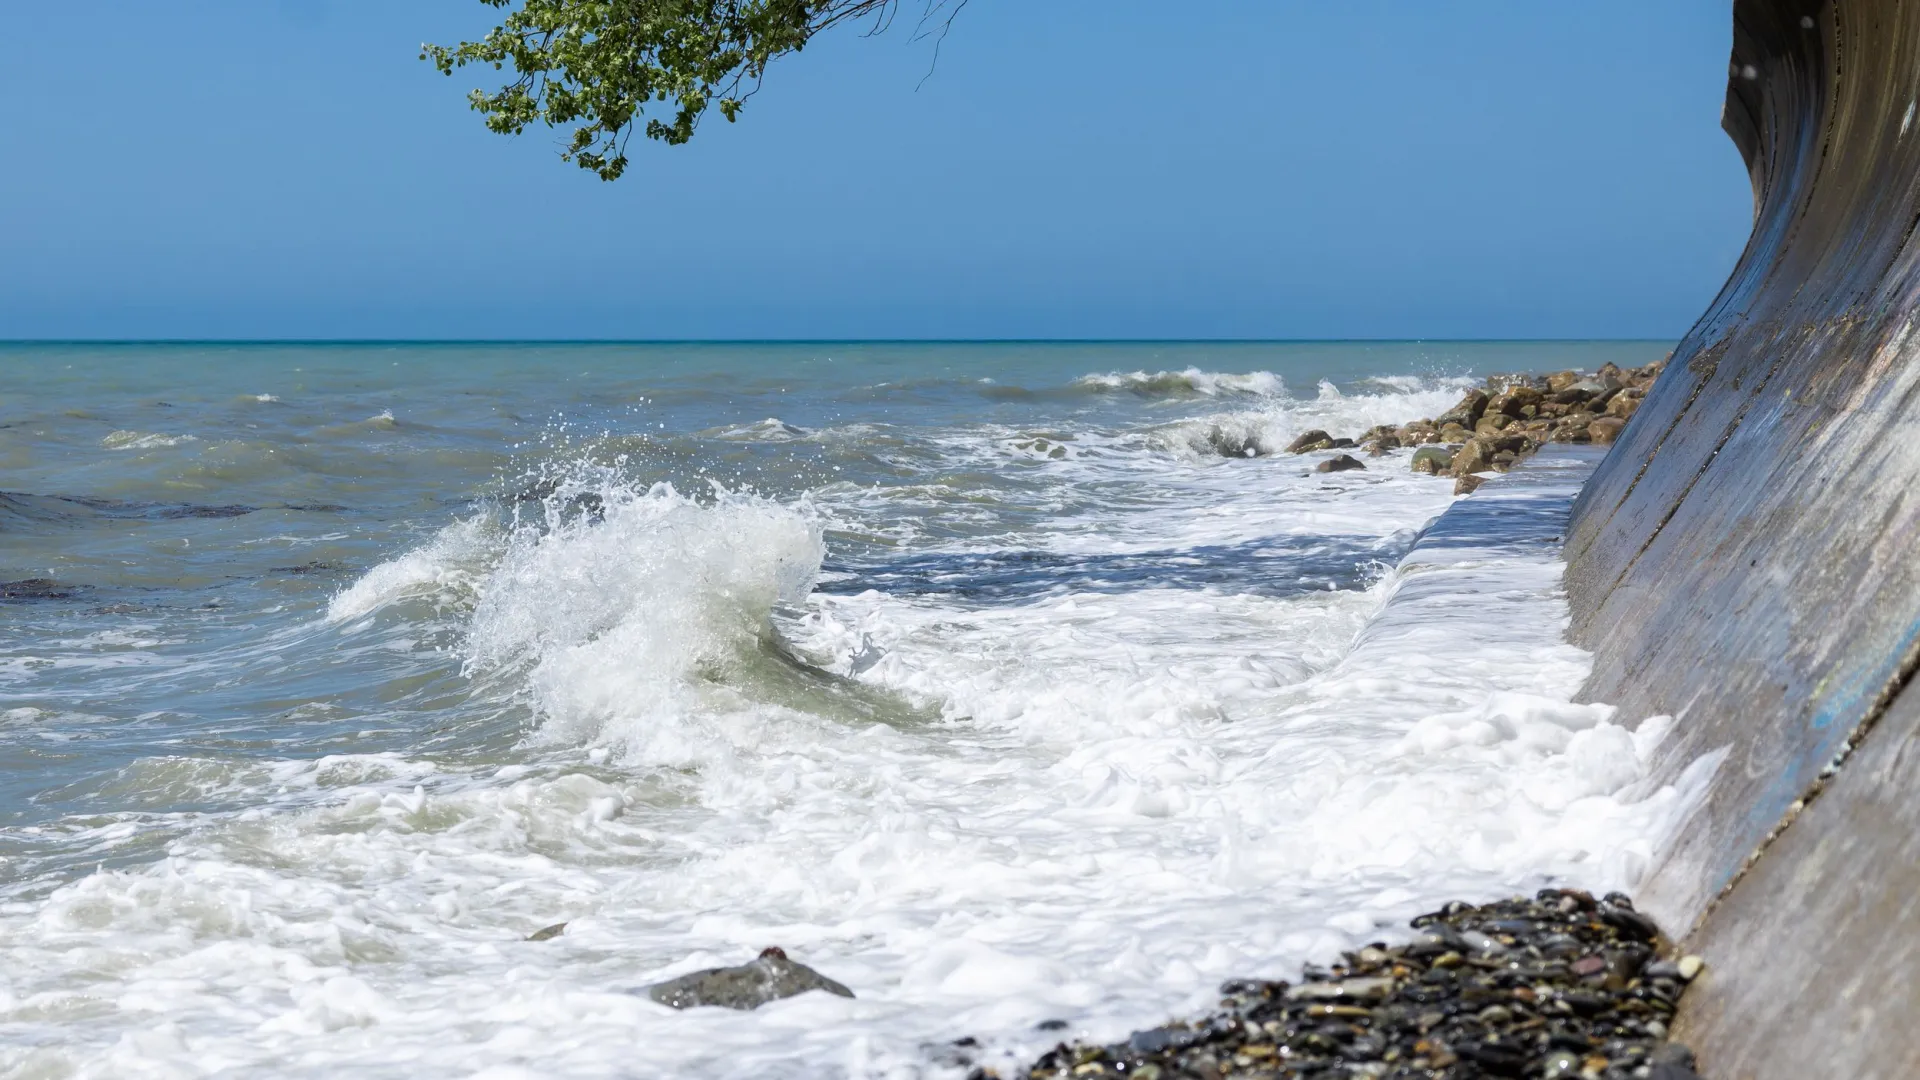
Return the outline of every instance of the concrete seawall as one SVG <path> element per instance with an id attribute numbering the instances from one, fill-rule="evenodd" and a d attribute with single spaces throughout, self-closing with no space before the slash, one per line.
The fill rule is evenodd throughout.
<path id="1" fill-rule="evenodd" d="M 1645 885 L 1640 903 L 1709 958 L 1710 973 L 1691 993 L 1679 1027 L 1711 1078 L 1920 1077 L 1920 975 L 1920 691 L 1908 689 L 1920 646 L 1920 266 L 1920 3 L 1895 0 L 1737 0 L 1725 124 L 1749 165 L 1757 205 L 1753 234 L 1738 266 L 1577 502 L 1567 548 L 1575 639 L 1597 654 L 1587 696 L 1620 704 L 1629 720 L 1665 713 L 1680 718 L 1657 767 L 1669 780 L 1704 753 L 1727 751 L 1707 798 Z"/>

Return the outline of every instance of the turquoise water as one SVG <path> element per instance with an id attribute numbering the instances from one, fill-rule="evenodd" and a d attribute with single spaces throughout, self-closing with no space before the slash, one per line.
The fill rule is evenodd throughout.
<path id="1" fill-rule="evenodd" d="M 896 1074 L 945 1068 L 929 1042 L 957 1022 L 980 1036 L 1028 1030 L 1040 1012 L 1098 1026 L 1165 1009 L 1222 970 L 1289 963 L 1327 941 L 1282 935 L 1249 945 L 1236 922 L 1261 895 L 1315 926 L 1355 899 L 1402 887 L 1303 841 L 1211 877 L 1226 838 L 1262 816 L 1233 777 L 1277 755 L 1380 601 L 1388 571 L 1453 495 L 1395 455 L 1331 477 L 1278 450 L 1308 426 L 1344 435 L 1439 412 L 1483 374 L 1650 363 L 1666 343 L 706 344 L 0 345 L 0 931 L 0 1075 L 466 1075 L 503 1061 L 546 1075 Z M 861 990 L 859 1007 L 795 1002 L 771 1028 L 657 1016 L 632 987 L 775 939 Z M 1438 837 L 1452 810 L 1428 807 L 1432 820 L 1376 837 L 1413 878 L 1482 865 Z M 1374 704 L 1339 719 L 1398 732 L 1418 708 Z M 1547 872 L 1541 855 L 1484 858 L 1492 881 Z M 527 931 L 566 918 L 579 925 L 543 952 L 512 953 Z M 624 1051 L 635 1029 L 648 1031 L 658 1061 L 637 1073 Z M 1296 818 L 1336 791 L 1301 781 Z M 1112 970 L 1083 970 L 1090 956 L 1136 956 Z M 1278 724 L 1250 744 L 1233 724 Z"/>

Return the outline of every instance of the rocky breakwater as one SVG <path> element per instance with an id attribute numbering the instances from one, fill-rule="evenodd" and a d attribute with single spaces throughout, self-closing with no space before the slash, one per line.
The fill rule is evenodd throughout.
<path id="1" fill-rule="evenodd" d="M 1414 938 L 1402 946 L 1377 943 L 1347 954 L 1329 969 L 1308 968 L 1299 983 L 1251 980 L 1226 983 L 1219 1012 L 1206 1018 L 1143 1030 L 1115 1044 L 1061 1044 L 1041 1057 L 1026 1074 L 1031 1080 L 1129 1076 L 1141 1080 L 1218 1080 L 1222 1078 L 1367 1077 L 1436 1080 L 1500 1077 L 1600 1080 L 1696 1080 L 1691 1050 L 1667 1039 L 1668 1025 L 1688 984 L 1702 968 L 1698 957 L 1676 957 L 1657 927 L 1619 893 L 1598 900 L 1581 891 L 1548 889 L 1529 899 L 1520 898 L 1479 906 L 1455 903 L 1413 920 Z"/>
<path id="2" fill-rule="evenodd" d="M 1543 375 L 1497 375 L 1487 378 L 1484 389 L 1469 389 L 1455 406 L 1436 418 L 1414 420 L 1401 425 L 1380 425 L 1355 438 L 1337 438 L 1318 428 L 1303 433 L 1285 449 L 1296 454 L 1334 449 L 1363 448 L 1375 458 L 1399 449 L 1414 447 L 1411 464 L 1415 472 L 1455 478 L 1455 493 L 1468 494 L 1480 484 L 1479 473 L 1502 472 L 1549 442 L 1609 444 L 1618 439 L 1665 366 L 1665 360 L 1628 370 L 1609 363 L 1593 373 L 1566 371 Z M 1365 467 L 1357 458 L 1344 454 L 1319 463 L 1316 471 L 1333 472 Z"/>

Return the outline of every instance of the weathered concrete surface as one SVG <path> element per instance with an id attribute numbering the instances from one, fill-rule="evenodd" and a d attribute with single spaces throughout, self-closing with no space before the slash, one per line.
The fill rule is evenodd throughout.
<path id="1" fill-rule="evenodd" d="M 1909 1080 L 1920 1076 L 1920 905 L 1920 699 L 1904 694 L 1821 795 L 1787 829 L 1687 944 L 1711 960 L 1688 992 L 1674 1035 L 1700 1052 L 1711 1080 L 1775 1077 Z"/>
<path id="2" fill-rule="evenodd" d="M 1714 977 L 1690 998 L 1683 1024 L 1714 1078 L 1920 1077 L 1914 1053 L 1920 996 L 1906 975 L 1920 930 L 1914 863 L 1920 787 L 1900 755 L 1911 741 L 1915 694 L 1906 690 L 1920 638 L 1920 346 L 1913 332 L 1920 301 L 1920 116 L 1920 0 L 1738 0 L 1725 126 L 1748 162 L 1757 203 L 1754 233 L 1727 286 L 1687 339 L 1577 503 L 1568 545 L 1575 638 L 1597 654 L 1587 695 L 1621 705 L 1629 719 L 1668 712 L 1681 718 L 1656 767 L 1669 780 L 1705 752 L 1728 749 L 1706 801 L 1642 890 L 1640 905 L 1672 928 L 1699 924 L 1688 943 L 1707 954 Z M 1856 741 L 1861 748 L 1822 793 L 1820 775 Z M 1820 796 L 1790 825 L 1791 812 L 1808 794 Z M 1777 835 L 1749 874 L 1749 856 Z"/>

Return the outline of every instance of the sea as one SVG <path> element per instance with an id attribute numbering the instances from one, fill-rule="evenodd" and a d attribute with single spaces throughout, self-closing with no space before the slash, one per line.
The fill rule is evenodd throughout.
<path id="1" fill-rule="evenodd" d="M 1111 1039 L 1209 1006 L 1227 977 L 1289 978 L 1363 944 L 1406 936 L 1406 919 L 1450 899 L 1485 901 L 1553 884 L 1631 891 L 1693 796 L 1645 777 L 1665 725 L 1576 700 L 1591 658 L 1569 642 L 1556 531 L 1594 453 L 1548 453 L 1465 500 L 1497 498 L 1511 479 L 1547 529 L 1527 543 L 1424 546 L 1455 499 L 1452 481 L 1413 473 L 1405 449 L 1329 474 L 1283 448 L 1308 428 L 1344 436 L 1441 412 L 1489 374 L 1640 365 L 1666 355 L 1667 342 L 1043 343 L 671 343 L 5 344 L 0 355 L 0 1077 L 756 1077 L 1006 1077 L 1061 1039 Z M 771 945 L 854 990 L 852 1000 L 814 992 L 747 1011 L 657 1005 L 646 987 L 695 970 L 746 962 Z"/>

